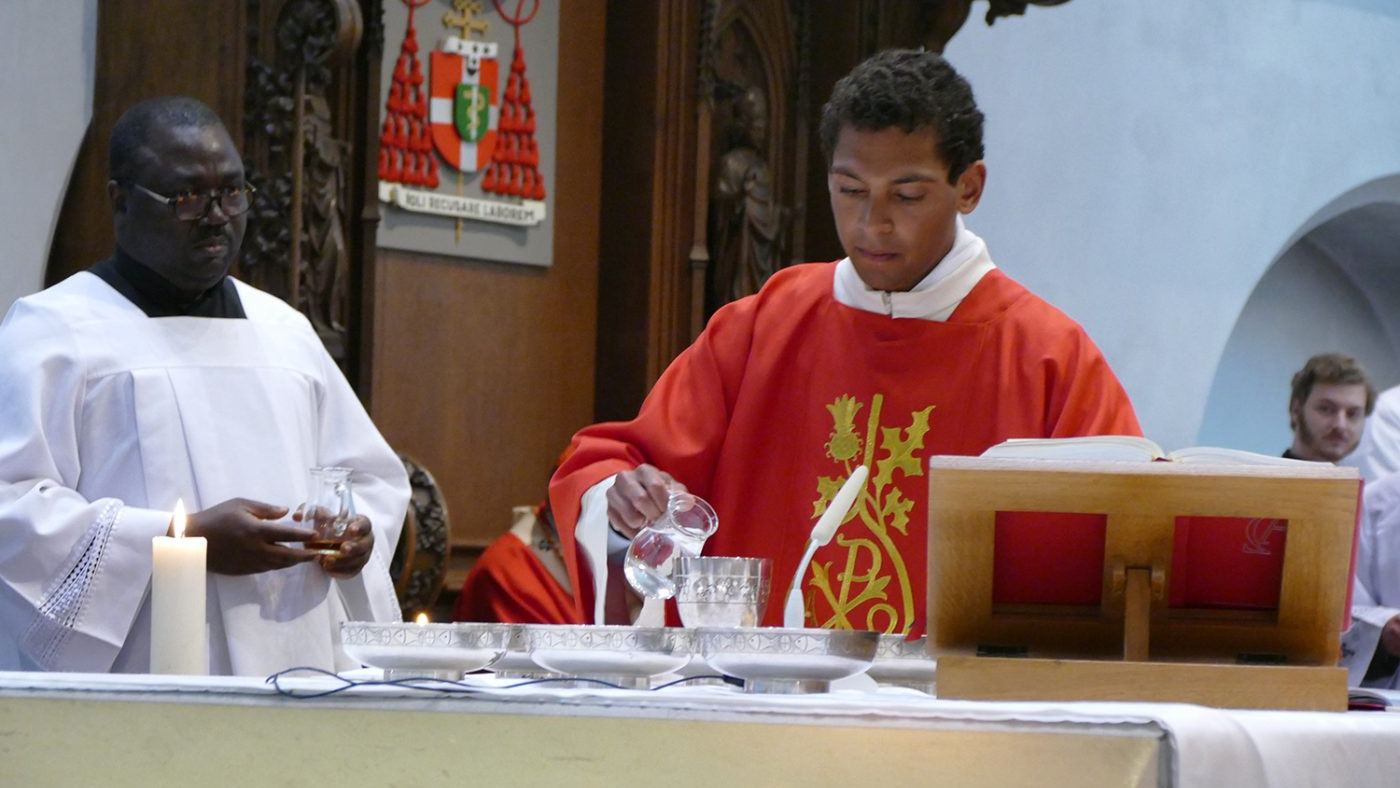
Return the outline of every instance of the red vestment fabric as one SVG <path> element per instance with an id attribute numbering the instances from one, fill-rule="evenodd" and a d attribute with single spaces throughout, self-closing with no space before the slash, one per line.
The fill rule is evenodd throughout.
<path id="1" fill-rule="evenodd" d="M 512 533 L 506 533 L 492 542 L 474 564 L 466 579 L 453 611 L 453 621 L 561 624 L 585 623 L 575 606 L 573 599 L 540 562 L 527 545 Z"/>
<path id="2" fill-rule="evenodd" d="M 809 264 L 780 270 L 758 294 L 729 304 L 714 315 L 702 335 L 669 366 L 633 421 L 592 425 L 575 435 L 573 453 L 552 479 L 550 493 L 582 618 L 591 621 L 593 592 L 586 567 L 577 560 L 574 533 L 583 492 L 610 475 L 648 462 L 666 471 L 713 504 L 720 517 L 719 531 L 705 545 L 705 554 L 767 557 L 773 560 L 773 589 L 763 624 L 781 624 L 783 598 L 816 518 L 856 464 L 869 464 L 871 478 L 833 541 L 818 551 L 802 582 L 808 625 L 922 634 L 927 550 L 927 457 L 939 454 L 975 455 L 1006 439 L 1142 433 L 1127 397 L 1098 349 L 1079 325 L 996 269 L 986 274 L 945 322 L 893 318 L 844 306 L 832 297 L 835 264 Z"/>

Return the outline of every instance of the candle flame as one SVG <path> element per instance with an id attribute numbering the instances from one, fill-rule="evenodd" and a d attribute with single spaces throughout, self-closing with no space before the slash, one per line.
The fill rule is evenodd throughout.
<path id="1" fill-rule="evenodd" d="M 415 619 L 416 624 L 420 625 L 424 625 L 429 623 L 429 619 L 428 615 L 424 612 L 419 612 Z"/>
<path id="2" fill-rule="evenodd" d="M 186 525 L 186 510 L 182 499 L 177 499 L 172 518 L 172 535 L 176 538 L 183 538 Z"/>

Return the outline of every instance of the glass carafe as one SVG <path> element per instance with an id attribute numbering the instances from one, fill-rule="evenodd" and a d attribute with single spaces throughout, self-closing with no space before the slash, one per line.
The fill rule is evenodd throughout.
<path id="1" fill-rule="evenodd" d="M 355 515 L 350 477 L 352 473 L 351 469 L 342 467 L 315 467 L 310 469 L 310 481 L 308 499 L 301 509 L 301 520 L 305 526 L 315 531 L 315 537 L 305 542 L 304 547 L 329 555 L 340 554 L 340 545 L 346 538 L 346 528 Z"/>
<path id="2" fill-rule="evenodd" d="M 669 495 L 667 508 L 661 516 L 636 534 L 627 551 L 624 563 L 624 573 L 630 585 L 645 597 L 664 599 L 674 597 L 677 587 L 672 577 L 676 560 L 681 556 L 698 556 L 705 542 L 718 528 L 718 517 L 710 504 L 703 499 L 686 492 L 674 491 Z"/>

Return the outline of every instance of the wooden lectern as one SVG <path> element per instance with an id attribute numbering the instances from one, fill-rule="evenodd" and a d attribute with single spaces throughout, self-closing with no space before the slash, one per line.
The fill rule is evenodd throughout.
<path id="1" fill-rule="evenodd" d="M 1337 665 L 1349 598 L 1361 480 L 1355 469 L 1330 466 L 1214 465 L 1168 462 L 1097 462 L 939 456 L 930 460 L 928 627 L 930 649 L 938 658 L 939 698 L 1018 700 L 1124 700 L 1185 702 L 1232 708 L 1345 710 L 1347 700 L 1346 671 Z M 1074 583 L 1089 591 L 1074 598 Z"/>

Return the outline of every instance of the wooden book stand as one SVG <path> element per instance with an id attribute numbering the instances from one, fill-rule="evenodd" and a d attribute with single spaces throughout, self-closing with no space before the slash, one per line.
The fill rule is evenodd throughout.
<path id="1" fill-rule="evenodd" d="M 1349 594 L 1361 481 L 1357 470 L 1322 464 L 1311 466 L 1221 465 L 935 457 L 930 462 L 928 626 L 930 651 L 938 656 L 937 694 L 941 698 L 1020 700 L 1125 700 L 1187 702 L 1220 707 L 1345 710 L 1347 698 L 1346 671 L 1337 665 Z M 1097 604 L 1036 604 L 1033 599 L 998 600 L 994 592 L 998 513 L 1074 513 L 1102 523 L 1102 555 Z M 1232 605 L 1180 601 L 1189 566 L 1172 553 L 1182 542 L 1181 527 L 1206 529 L 1230 518 L 1253 523 L 1283 521 L 1281 576 L 1275 575 L 1277 604 L 1244 609 Z M 1056 538 L 1054 533 L 1022 531 L 1045 543 L 1039 566 L 1086 566 L 1083 559 L 1063 554 L 1084 544 Z"/>

